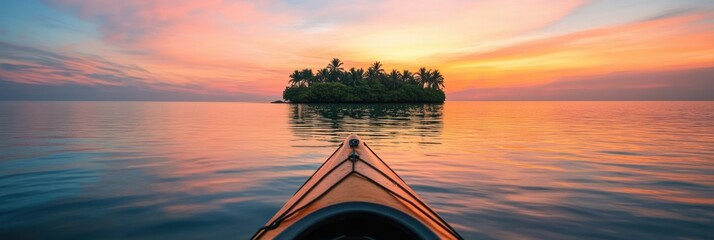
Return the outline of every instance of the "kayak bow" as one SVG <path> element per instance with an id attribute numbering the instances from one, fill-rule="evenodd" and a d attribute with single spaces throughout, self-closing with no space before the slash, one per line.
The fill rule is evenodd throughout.
<path id="1" fill-rule="evenodd" d="M 359 137 L 352 134 L 339 147 L 298 190 L 276 214 L 269 220 L 267 225 L 256 232 L 252 239 L 463 239 L 447 222 L 440 217 L 381 159 L 364 143 L 360 141 Z"/>

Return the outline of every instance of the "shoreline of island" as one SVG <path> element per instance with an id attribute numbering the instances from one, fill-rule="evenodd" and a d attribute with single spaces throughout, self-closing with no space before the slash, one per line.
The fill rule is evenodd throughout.
<path id="1" fill-rule="evenodd" d="M 325 68 L 319 69 L 316 73 L 311 69 L 307 68 L 295 71 L 289 75 L 289 84 L 283 92 L 283 100 L 278 100 L 270 103 L 443 103 L 446 97 L 443 90 L 444 84 L 444 78 L 439 70 L 426 69 L 424 66 L 414 73 L 408 70 L 399 71 L 395 69 L 388 73 L 382 68 L 381 62 L 377 61 L 370 65 L 368 69 L 358 68 L 353 67 L 346 71 L 343 67 L 344 63 L 337 58 L 333 58 Z"/>

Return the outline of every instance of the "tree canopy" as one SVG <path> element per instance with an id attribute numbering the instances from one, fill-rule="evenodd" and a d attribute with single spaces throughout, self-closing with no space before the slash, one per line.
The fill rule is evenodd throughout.
<path id="1" fill-rule="evenodd" d="M 388 72 L 384 70 L 381 62 L 377 61 L 370 65 L 366 70 L 362 68 L 357 69 L 353 67 L 347 70 L 343 67 L 344 63 L 337 58 L 333 58 L 325 68 L 320 69 L 315 72 L 311 69 L 294 70 L 289 76 L 289 84 L 283 92 L 283 98 L 288 101 L 296 103 L 306 103 L 310 102 L 321 103 L 339 103 L 362 102 L 368 103 L 389 102 L 401 102 L 440 103 L 445 100 L 444 85 L 444 78 L 439 70 L 427 69 L 423 67 L 416 72 L 405 70 L 400 71 L 395 69 Z"/>

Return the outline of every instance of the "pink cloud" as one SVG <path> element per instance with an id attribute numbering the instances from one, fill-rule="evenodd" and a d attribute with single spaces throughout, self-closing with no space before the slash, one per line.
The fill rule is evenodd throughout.
<path id="1" fill-rule="evenodd" d="M 105 42 L 118 47 L 149 54 L 141 57 L 117 56 L 118 61 L 137 62 L 167 83 L 200 85 L 210 89 L 216 88 L 237 90 L 242 86 L 279 94 L 289 73 L 293 68 L 323 67 L 328 59 L 336 56 L 362 66 L 374 60 L 391 61 L 395 68 L 409 67 L 414 69 L 424 62 L 413 57 L 425 57 L 444 52 L 452 52 L 475 45 L 489 37 L 500 36 L 505 37 L 542 27 L 563 17 L 584 1 L 563 1 L 554 5 L 542 0 L 531 1 L 431 2 L 389 1 L 375 5 L 370 0 L 350 5 L 331 3 L 312 9 L 290 7 L 278 2 L 172 1 L 97 1 L 58 0 L 54 4 L 62 9 L 74 12 L 82 18 L 97 24 Z M 528 20 L 514 22 L 517 18 Z M 501 22 L 513 22 L 504 26 Z"/>
<path id="2" fill-rule="evenodd" d="M 545 84 L 526 86 L 477 88 L 454 92 L 448 97 L 462 100 L 526 100 L 530 101 L 549 100 L 712 100 L 711 92 L 714 92 L 714 82 L 712 78 L 714 74 L 714 68 L 704 68 L 642 72 L 619 72 L 594 76 L 565 78 Z"/>
<path id="3" fill-rule="evenodd" d="M 569 34 L 525 42 L 490 51 L 457 55 L 444 65 L 449 66 L 452 77 L 457 84 L 452 84 L 452 91 L 459 91 L 469 88 L 485 88 L 531 86 L 546 84 L 568 77 L 579 77 L 623 71 L 658 71 L 706 67 L 714 65 L 714 52 L 709 47 L 714 40 L 714 32 L 709 31 L 714 14 L 710 13 L 694 13 L 685 15 L 673 16 L 605 28 L 586 30 Z"/>
<path id="4" fill-rule="evenodd" d="M 707 66 L 714 62 L 709 42 L 714 42 L 711 30 L 712 14 L 704 13 L 665 17 L 653 20 L 597 29 L 584 29 L 578 32 L 546 37 L 534 33 L 558 22 L 589 2 L 584 0 L 551 1 L 547 0 L 451 1 L 358 0 L 347 4 L 341 2 L 305 3 L 294 5 L 279 1 L 221 1 L 217 0 L 151 1 L 136 0 L 114 1 L 54 0 L 52 5 L 96 26 L 102 47 L 44 49 L 49 52 L 73 57 L 71 61 L 63 61 L 62 65 L 47 65 L 40 61 L 4 59 L 3 63 L 34 68 L 28 73 L 4 71 L 3 75 L 19 82 L 56 83 L 64 82 L 112 85 L 142 84 L 152 87 L 203 93 L 217 92 L 256 93 L 263 95 L 279 96 L 291 71 L 297 68 L 322 68 L 331 57 L 340 57 L 349 66 L 363 67 L 375 60 L 382 60 L 386 69 L 417 68 L 424 65 L 430 68 L 440 68 L 447 78 L 447 93 L 465 92 L 473 88 L 528 86 L 547 84 L 564 78 L 596 75 L 617 71 L 645 71 L 664 68 L 672 70 Z M 133 66 L 140 70 L 124 69 L 121 74 L 104 69 L 103 63 L 80 57 L 92 55 L 119 66 Z M 82 76 L 66 77 L 81 72 Z"/>

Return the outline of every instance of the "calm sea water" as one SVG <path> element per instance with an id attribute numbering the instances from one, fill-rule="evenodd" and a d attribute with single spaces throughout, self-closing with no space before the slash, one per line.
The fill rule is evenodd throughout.
<path id="1" fill-rule="evenodd" d="M 467 239 L 714 239 L 714 102 L 448 102 L 443 105 L 303 105 L 238 103 L 72 102 L 0 102 L 0 238 L 5 239 L 246 239 L 264 224 L 349 133 L 357 133 L 433 207 Z"/>

